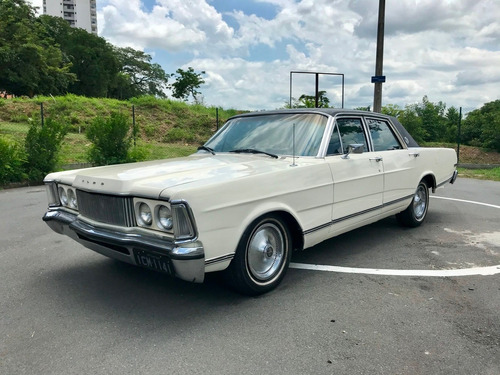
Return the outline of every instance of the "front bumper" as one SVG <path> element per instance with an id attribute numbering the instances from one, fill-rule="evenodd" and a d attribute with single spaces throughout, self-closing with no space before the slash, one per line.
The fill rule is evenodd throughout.
<path id="1" fill-rule="evenodd" d="M 60 234 L 66 235 L 90 249 L 109 257 L 135 265 L 139 265 L 134 256 L 134 251 L 146 251 L 152 254 L 168 258 L 171 267 L 169 273 L 178 278 L 192 282 L 202 283 L 204 279 L 205 269 L 205 260 L 204 249 L 201 242 L 195 240 L 178 243 L 170 239 L 152 236 L 137 232 L 127 232 L 115 228 L 111 229 L 98 227 L 80 219 L 73 213 L 58 209 L 51 209 L 44 215 L 43 219 L 51 229 Z"/>

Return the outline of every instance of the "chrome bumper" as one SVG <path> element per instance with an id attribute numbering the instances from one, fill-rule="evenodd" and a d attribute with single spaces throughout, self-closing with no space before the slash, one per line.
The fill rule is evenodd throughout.
<path id="1" fill-rule="evenodd" d="M 452 178 L 450 180 L 450 184 L 453 184 L 455 181 L 458 175 L 458 171 L 456 169 L 453 173 Z"/>
<path id="2" fill-rule="evenodd" d="M 139 265 L 134 256 L 134 251 L 146 251 L 150 253 L 168 258 L 172 267 L 169 273 L 176 277 L 187 281 L 199 283 L 203 282 L 205 271 L 205 260 L 204 249 L 200 241 L 191 241 L 180 243 L 167 239 L 145 235 L 140 233 L 106 229 L 92 225 L 79 219 L 77 215 L 63 210 L 53 209 L 45 213 L 43 219 L 51 229 L 60 234 L 66 235 L 90 249 L 109 257 L 135 265 Z"/>

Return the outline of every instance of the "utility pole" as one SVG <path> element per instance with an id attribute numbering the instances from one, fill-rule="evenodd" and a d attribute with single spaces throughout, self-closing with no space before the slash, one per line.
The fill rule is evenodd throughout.
<path id="1" fill-rule="evenodd" d="M 379 0 L 378 28 L 377 33 L 377 41 L 376 60 L 375 75 L 372 79 L 372 83 L 374 83 L 374 100 L 373 111 L 380 113 L 382 109 L 382 83 L 385 82 L 385 76 L 383 76 L 383 61 L 384 39 L 385 10 L 385 0 Z"/>

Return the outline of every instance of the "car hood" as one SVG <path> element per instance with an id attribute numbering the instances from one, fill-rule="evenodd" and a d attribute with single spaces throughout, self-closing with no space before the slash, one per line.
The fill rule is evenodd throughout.
<path id="1" fill-rule="evenodd" d="M 152 197 L 159 197 L 163 191 L 182 185 L 187 189 L 191 185 L 199 186 L 200 185 L 219 184 L 225 181 L 239 179 L 251 176 L 282 170 L 291 164 L 287 158 L 274 159 L 264 155 L 253 155 L 221 154 L 213 155 L 195 154 L 188 157 L 128 164 L 124 164 L 53 173 L 46 177 L 45 181 L 52 180 L 71 185 L 84 190 L 112 194 L 136 195 Z"/>

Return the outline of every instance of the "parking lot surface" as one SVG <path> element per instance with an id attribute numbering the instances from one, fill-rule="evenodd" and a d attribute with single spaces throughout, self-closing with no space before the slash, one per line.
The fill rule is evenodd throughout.
<path id="1" fill-rule="evenodd" d="M 293 256 L 292 266 L 282 284 L 272 292 L 256 298 L 243 297 L 226 288 L 218 275 L 210 275 L 204 284 L 191 284 L 143 269 L 111 260 L 51 231 L 41 219 L 46 207 L 45 189 L 40 186 L 0 191 L 0 374 L 356 374 L 500 374 L 500 182 L 460 179 L 431 197 L 428 216 L 421 228 L 401 228 L 392 217 L 335 238 Z"/>

